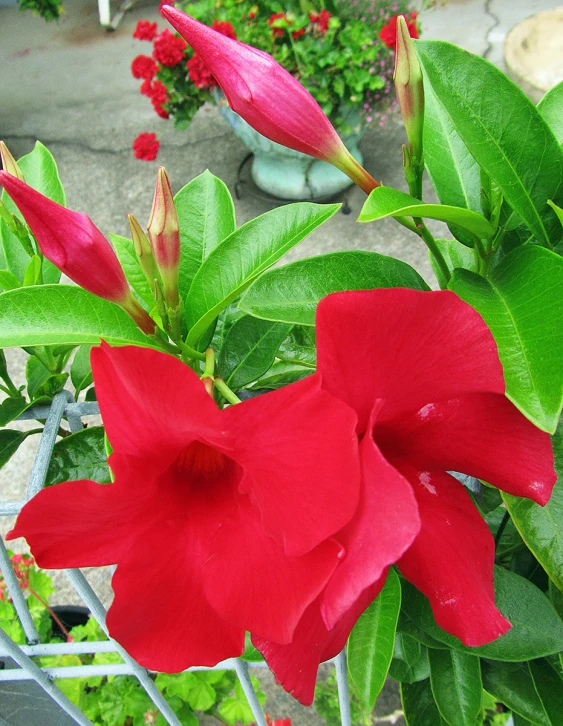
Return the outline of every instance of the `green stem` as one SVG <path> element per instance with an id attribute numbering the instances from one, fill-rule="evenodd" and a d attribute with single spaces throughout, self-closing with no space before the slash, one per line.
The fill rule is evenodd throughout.
<path id="1" fill-rule="evenodd" d="M 206 354 L 198 351 L 182 341 L 177 341 L 177 345 L 184 354 L 191 358 L 199 360 L 206 361 Z"/>
<path id="2" fill-rule="evenodd" d="M 218 377 L 214 379 L 215 381 L 215 385 L 217 389 L 228 402 L 232 404 L 237 404 L 242 402 L 240 398 L 229 388 L 221 378 Z"/>
<path id="3" fill-rule="evenodd" d="M 208 348 L 205 352 L 205 365 L 203 373 L 201 378 L 213 378 L 215 369 L 215 354 L 213 348 Z"/>
<path id="4" fill-rule="evenodd" d="M 439 266 L 447 284 L 451 278 L 451 274 L 446 262 L 433 236 L 430 232 L 421 218 L 414 218 L 414 219 L 419 235 L 423 240 Z"/>
<path id="5" fill-rule="evenodd" d="M 510 519 L 510 515 L 508 511 L 505 513 L 495 536 L 495 550 L 499 544 L 505 529 Z"/>
<path id="6" fill-rule="evenodd" d="M 38 434 L 42 434 L 43 432 L 43 428 L 39 428 L 30 430 L 24 432 L 26 437 L 31 435 Z"/>

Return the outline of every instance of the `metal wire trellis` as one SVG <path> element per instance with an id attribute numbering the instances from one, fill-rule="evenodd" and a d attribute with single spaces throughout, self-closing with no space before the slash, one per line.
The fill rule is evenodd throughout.
<path id="1" fill-rule="evenodd" d="M 33 680 L 80 726 L 93 726 L 91 722 L 54 683 L 54 679 L 99 676 L 130 675 L 136 677 L 169 726 L 183 726 L 151 677 L 150 672 L 141 666 L 110 636 L 105 623 L 106 610 L 80 569 L 65 569 L 67 577 L 93 617 L 108 637 L 106 641 L 41 644 L 39 636 L 5 547 L 4 541 L 0 537 L 0 568 L 10 597 L 26 637 L 27 645 L 17 644 L 0 628 L 0 657 L 11 657 L 19 667 L 0 671 L 0 681 Z M 83 429 L 82 417 L 99 414 L 98 404 L 94 402 L 75 403 L 71 392 L 63 391 L 55 396 L 50 406 L 35 406 L 26 411 L 18 420 L 41 419 L 45 423 L 29 480 L 26 499 L 14 501 L 0 501 L 0 516 L 13 516 L 18 514 L 25 503 L 43 488 L 60 424 L 63 418 L 67 420 L 71 432 L 75 433 Z M 267 726 L 266 719 L 250 677 L 249 668 L 265 668 L 264 662 L 249 662 L 236 658 L 223 661 L 212 668 L 192 667 L 188 671 L 209 670 L 234 670 L 247 699 L 257 726 Z M 32 660 L 34 656 L 102 653 L 117 653 L 124 663 L 52 667 L 40 667 Z M 351 722 L 345 653 L 343 651 L 331 661 L 335 667 L 342 726 L 351 726 Z"/>

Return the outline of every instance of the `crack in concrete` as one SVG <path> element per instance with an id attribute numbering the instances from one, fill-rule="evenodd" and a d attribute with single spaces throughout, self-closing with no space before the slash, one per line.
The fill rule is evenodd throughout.
<path id="1" fill-rule="evenodd" d="M 486 46 L 482 56 L 483 58 L 487 59 L 492 51 L 493 47 L 490 37 L 495 28 L 499 27 L 500 21 L 498 16 L 492 11 L 492 7 L 494 0 L 485 0 L 484 5 L 484 14 L 490 17 L 493 22 L 486 32 L 485 39 Z"/>

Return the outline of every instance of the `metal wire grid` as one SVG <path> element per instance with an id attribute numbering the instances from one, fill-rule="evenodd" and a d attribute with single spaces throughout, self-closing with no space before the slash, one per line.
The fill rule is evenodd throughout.
<path id="1" fill-rule="evenodd" d="M 80 711 L 54 683 L 53 679 L 98 676 L 132 675 L 136 677 L 154 704 L 170 726 L 183 726 L 156 686 L 148 671 L 137 663 L 120 645 L 109 636 L 105 622 L 106 610 L 80 569 L 66 569 L 65 573 L 78 594 L 109 639 L 105 641 L 74 643 L 40 644 L 39 637 L 3 542 L 0 537 L 0 567 L 11 599 L 29 644 L 22 646 L 18 645 L 0 628 L 0 657 L 10 657 L 21 667 L 0 671 L 0 681 L 34 680 L 80 726 L 92 726 L 92 722 Z M 26 500 L 0 502 L 0 516 L 12 516 L 18 514 L 25 503 L 43 488 L 61 420 L 66 419 L 73 434 L 83 429 L 82 417 L 100 413 L 96 402 L 75 403 L 71 393 L 64 390 L 54 397 L 51 405 L 31 407 L 19 419 L 45 419 L 45 424 L 29 481 Z M 235 670 L 258 726 L 267 726 L 265 716 L 250 678 L 249 666 L 255 668 L 266 667 L 264 662 L 248 663 L 236 657 L 222 662 L 212 668 L 192 667 L 188 671 L 209 670 Z M 119 664 L 89 665 L 41 668 L 32 660 L 33 656 L 77 654 L 90 654 L 100 652 L 118 653 L 124 662 Z M 344 650 L 330 662 L 335 666 L 342 726 L 351 726 L 351 722 L 345 653 Z"/>

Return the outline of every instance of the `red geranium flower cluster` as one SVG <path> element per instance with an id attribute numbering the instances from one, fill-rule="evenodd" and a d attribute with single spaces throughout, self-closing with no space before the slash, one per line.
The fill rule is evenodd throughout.
<path id="1" fill-rule="evenodd" d="M 14 572 L 18 580 L 18 584 L 22 590 L 26 590 L 29 586 L 29 573 L 30 569 L 35 563 L 34 558 L 26 554 L 15 554 L 10 557 Z M 6 585 L 0 572 L 0 601 L 5 601 L 5 595 Z"/>
<path id="2" fill-rule="evenodd" d="M 397 24 L 400 14 L 392 17 L 388 24 L 384 25 L 379 34 L 379 37 L 386 46 L 396 50 L 396 46 Z M 411 15 L 402 14 L 406 22 L 409 33 L 412 38 L 418 38 L 419 36 L 417 22 L 418 13 L 414 11 L 409 14 Z"/>
<path id="3" fill-rule="evenodd" d="M 230 22 L 226 21 L 220 21 L 217 19 L 215 19 L 211 27 L 218 32 L 228 37 L 236 40 L 237 36 L 234 28 Z"/>
<path id="4" fill-rule="evenodd" d="M 184 39 L 174 34 L 165 28 L 154 40 L 153 47 L 153 58 L 163 66 L 172 67 L 180 63 L 184 57 L 184 52 L 187 46 Z"/>
<path id="5" fill-rule="evenodd" d="M 146 20 L 139 20 L 137 24 L 133 33 L 133 38 L 145 41 L 153 41 L 153 40 L 157 34 L 157 23 Z"/>
<path id="6" fill-rule="evenodd" d="M 139 55 L 132 61 L 131 67 L 131 71 L 134 78 L 139 79 L 147 79 L 152 80 L 157 72 L 157 65 L 151 56 Z"/>
<path id="7" fill-rule="evenodd" d="M 147 133 L 145 132 L 138 135 L 134 141 L 132 147 L 135 157 L 142 160 L 149 161 L 155 160 L 157 156 L 160 144 L 155 133 Z"/>
<path id="8" fill-rule="evenodd" d="M 174 7 L 175 5 L 175 0 L 160 0 L 158 11 L 161 15 L 162 13 L 162 9 L 167 6 L 171 6 Z"/>
<path id="9" fill-rule="evenodd" d="M 316 25 L 316 29 L 322 34 L 326 33 L 328 29 L 329 25 L 329 21 L 332 16 L 326 9 L 322 9 L 319 13 L 309 13 L 309 20 Z"/>
<path id="10" fill-rule="evenodd" d="M 276 20 L 284 18 L 286 16 L 282 11 L 277 13 L 273 13 L 267 21 L 270 26 L 273 26 L 273 24 Z M 283 36 L 283 29 L 279 27 L 272 27 L 272 37 L 274 38 Z"/>

